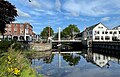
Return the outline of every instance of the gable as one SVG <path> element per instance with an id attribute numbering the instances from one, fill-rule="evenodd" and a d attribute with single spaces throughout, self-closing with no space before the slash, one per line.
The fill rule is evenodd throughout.
<path id="1" fill-rule="evenodd" d="M 101 23 L 99 24 L 95 27 L 94 26 L 94 30 L 107 30 L 108 28 Z"/>

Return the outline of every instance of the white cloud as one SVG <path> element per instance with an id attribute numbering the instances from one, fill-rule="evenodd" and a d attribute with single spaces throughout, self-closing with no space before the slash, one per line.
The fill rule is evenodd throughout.
<path id="1" fill-rule="evenodd" d="M 56 15 L 56 12 L 51 11 L 47 11 L 43 13 L 46 13 L 44 14 L 51 15 Z"/>
<path id="2" fill-rule="evenodd" d="M 25 17 L 31 17 L 29 14 L 24 12 L 19 9 L 17 9 L 18 16 Z"/>
<path id="3" fill-rule="evenodd" d="M 86 0 L 68 0 L 70 1 L 66 0 L 62 8 L 68 12 L 70 12 L 72 15 L 77 16 L 81 15 L 92 16 L 99 16 L 111 14 L 117 14 L 115 13 L 120 14 L 119 9 L 120 11 L 120 7 L 119 3 L 120 5 L 120 0 L 113 0 L 115 1 L 111 0 L 108 1 L 104 0 L 88 0 L 90 1 Z"/>
<path id="4" fill-rule="evenodd" d="M 38 1 L 40 0 L 31 0 L 33 1 L 28 3 L 28 4 L 33 7 L 38 8 L 42 7 L 41 6 L 40 2 Z"/>
<path id="5" fill-rule="evenodd" d="M 102 22 L 107 21 L 108 21 L 112 18 L 108 17 L 103 17 L 105 18 L 101 18 L 101 20 Z"/>
<path id="6" fill-rule="evenodd" d="M 37 17 L 41 15 L 41 13 L 34 10 L 31 10 L 29 13 L 32 15 L 37 16 Z"/>
<path id="7" fill-rule="evenodd" d="M 60 0 L 56 0 L 56 9 L 57 11 L 61 11 L 61 4 Z"/>
<path id="8" fill-rule="evenodd" d="M 72 15 L 77 16 L 78 16 L 80 12 L 80 11 L 79 7 L 80 8 L 79 4 L 78 4 L 73 1 L 69 1 L 65 3 L 63 7 L 65 8 L 62 8 L 69 12 L 71 12 Z"/>
<path id="9" fill-rule="evenodd" d="M 34 9 L 40 9 L 49 10 L 54 8 L 54 5 L 51 1 L 47 0 L 42 1 L 44 0 L 32 0 L 32 1 L 28 3 L 27 2 L 28 6 L 30 6 Z"/>

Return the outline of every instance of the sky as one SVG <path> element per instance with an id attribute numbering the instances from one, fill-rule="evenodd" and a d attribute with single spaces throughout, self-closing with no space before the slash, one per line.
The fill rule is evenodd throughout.
<path id="1" fill-rule="evenodd" d="M 82 31 L 87 27 L 91 26 L 100 22 L 104 24 L 107 27 L 111 29 L 116 26 L 120 25 L 120 0 L 31 0 L 31 2 L 30 2 L 27 0 L 7 0 L 10 2 L 16 7 L 18 15 L 19 15 L 14 22 L 17 23 L 23 23 L 27 22 L 31 24 L 33 27 L 33 29 L 36 34 L 40 34 L 40 33 L 43 29 L 44 28 L 48 26 L 51 26 L 55 32 L 58 32 L 58 27 L 62 28 L 60 29 L 62 30 L 70 24 L 74 24 Z"/>

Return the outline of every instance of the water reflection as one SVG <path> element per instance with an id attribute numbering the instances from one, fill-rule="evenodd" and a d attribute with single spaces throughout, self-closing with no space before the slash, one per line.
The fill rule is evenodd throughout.
<path id="1" fill-rule="evenodd" d="M 109 61 L 118 63 L 119 65 L 120 61 L 120 57 L 118 56 L 119 54 L 119 52 L 115 51 L 111 51 L 101 50 L 88 48 L 86 55 L 85 53 L 84 56 L 87 61 L 92 63 L 98 66 L 99 67 L 103 68 L 104 67 L 110 67 L 110 65 Z M 102 53 L 105 52 L 106 52 L 106 53 Z M 107 53 L 108 52 L 108 55 Z"/>
<path id="2" fill-rule="evenodd" d="M 32 67 L 36 68 L 36 70 L 39 72 L 37 73 L 41 73 L 49 77 L 114 77 L 112 76 L 117 77 L 117 75 L 120 75 L 120 64 L 119 66 L 120 60 L 120 52 L 116 51 L 111 51 L 96 49 L 92 49 L 88 48 L 90 49 L 84 49 L 81 51 L 66 51 L 50 52 L 42 52 L 42 54 L 39 53 L 41 52 L 33 54 L 31 59 L 32 63 Z M 39 69 L 35 67 L 41 66 L 42 68 L 43 69 Z M 86 73 L 87 71 L 87 75 Z"/>
<path id="3" fill-rule="evenodd" d="M 74 66 L 78 64 L 81 58 L 82 55 L 86 60 L 88 62 L 90 62 L 98 66 L 99 67 L 108 67 L 110 66 L 109 61 L 115 62 L 119 64 L 120 62 L 120 55 L 119 57 L 120 53 L 118 52 L 114 52 L 113 54 L 113 51 L 108 51 L 108 55 L 107 52 L 103 54 L 100 54 L 106 51 L 104 50 L 105 51 L 101 50 L 95 49 L 94 50 L 90 48 L 86 49 L 88 50 L 84 50 L 81 52 L 82 51 L 76 52 L 72 51 L 62 52 L 58 51 L 60 52 L 37 52 L 33 54 L 30 56 L 29 55 L 29 59 L 34 60 L 30 62 L 34 62 L 36 59 L 40 60 L 42 59 L 44 63 L 45 63 L 47 64 L 52 62 L 54 58 L 55 54 L 58 54 L 58 60 L 62 60 L 59 58 L 61 58 L 65 61 L 66 61 L 67 64 L 71 66 Z M 42 54 L 37 54 L 40 53 Z"/>
<path id="4" fill-rule="evenodd" d="M 60 55 L 62 55 L 64 60 L 67 62 L 69 62 L 67 63 L 71 66 L 74 66 L 78 64 L 80 60 L 80 55 L 76 53 L 65 53 L 67 54 L 63 53 Z"/>

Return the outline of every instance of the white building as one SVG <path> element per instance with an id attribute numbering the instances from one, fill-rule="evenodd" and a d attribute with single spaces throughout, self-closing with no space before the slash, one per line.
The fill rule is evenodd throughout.
<path id="1" fill-rule="evenodd" d="M 116 27 L 112 29 L 108 29 L 106 26 L 101 23 L 97 23 L 99 24 L 96 24 L 85 29 L 83 33 L 83 40 L 87 40 L 96 41 L 108 41 L 119 40 L 120 38 L 120 26 Z"/>

